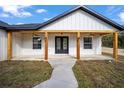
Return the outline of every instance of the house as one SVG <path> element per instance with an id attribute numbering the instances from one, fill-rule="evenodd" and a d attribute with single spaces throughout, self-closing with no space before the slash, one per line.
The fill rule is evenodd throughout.
<path id="1" fill-rule="evenodd" d="M 96 12 L 90 9 L 85 6 L 78 6 L 55 17 L 43 23 L 39 24 L 34 24 L 14 25 L 9 25 L 5 23 L 0 23 L 1 24 L 0 29 L 0 60 L 11 60 L 12 58 L 21 56 L 25 57 L 29 55 L 32 56 L 38 56 L 43 57 L 46 62 L 49 58 L 49 55 L 55 55 L 53 56 L 60 55 L 64 55 L 62 54 L 70 55 L 76 57 L 78 61 L 82 55 L 100 55 L 102 54 L 101 49 L 102 51 L 102 36 L 110 34 L 113 34 L 113 57 L 116 61 L 118 59 L 117 55 L 118 55 L 117 51 L 118 47 L 118 31 L 122 31 L 123 27 L 107 18 Z"/>

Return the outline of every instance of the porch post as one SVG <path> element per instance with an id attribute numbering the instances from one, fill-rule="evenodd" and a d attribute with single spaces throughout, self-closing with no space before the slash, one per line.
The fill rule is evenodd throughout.
<path id="1" fill-rule="evenodd" d="M 48 34 L 49 33 L 45 32 L 45 61 L 48 61 Z"/>
<path id="2" fill-rule="evenodd" d="M 8 35 L 7 41 L 8 43 L 7 48 L 8 46 L 7 53 L 8 60 L 11 60 L 12 56 L 12 32 L 8 32 L 7 37 Z"/>
<path id="3" fill-rule="evenodd" d="M 80 59 L 80 32 L 77 32 L 77 61 L 81 60 Z"/>
<path id="4" fill-rule="evenodd" d="M 113 34 L 113 57 L 117 63 L 118 57 L 118 34 L 119 33 L 115 32 Z"/>

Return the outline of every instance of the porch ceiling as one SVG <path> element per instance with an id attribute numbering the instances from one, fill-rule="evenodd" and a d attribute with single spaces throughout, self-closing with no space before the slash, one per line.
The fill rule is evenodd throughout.
<path id="1" fill-rule="evenodd" d="M 104 35 L 111 34 L 115 32 L 115 30 L 32 30 L 26 31 L 23 30 L 16 32 L 19 33 L 25 34 L 28 33 L 37 34 L 41 34 L 39 33 L 45 34 L 46 31 L 48 34 L 55 34 L 57 33 L 66 34 L 64 33 L 68 34 L 66 33 L 71 34 L 77 34 L 75 33 L 80 32 L 82 34 L 88 35 L 86 34 L 91 35 Z"/>
<path id="2" fill-rule="evenodd" d="M 112 33 L 116 31 L 117 30 L 22 30 L 18 31 L 13 31 L 16 32 L 31 32 L 35 33 L 33 32 L 42 33 L 48 32 L 51 33 L 59 32 L 58 33 L 62 32 L 71 33 L 69 32 L 74 32 L 75 33 L 76 32 L 87 33 L 91 32 L 89 33 L 93 32 L 91 33 Z"/>

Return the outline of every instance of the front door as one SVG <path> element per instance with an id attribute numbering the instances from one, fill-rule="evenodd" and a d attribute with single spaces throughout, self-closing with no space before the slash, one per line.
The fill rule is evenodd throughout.
<path id="1" fill-rule="evenodd" d="M 68 52 L 68 37 L 66 36 L 56 36 L 55 39 L 55 53 L 60 54 L 67 54 Z"/>

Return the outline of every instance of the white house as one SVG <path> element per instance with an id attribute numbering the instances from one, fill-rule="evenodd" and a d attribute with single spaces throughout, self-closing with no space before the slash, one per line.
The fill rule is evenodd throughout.
<path id="1" fill-rule="evenodd" d="M 43 23 L 39 24 L 34 24 L 14 25 L 7 25 L 1 26 L 0 35 L 0 60 L 10 60 L 13 58 L 21 56 L 25 57 L 28 56 L 37 56 L 42 57 L 46 60 L 50 59 L 49 58 L 49 55 L 54 55 L 52 56 L 60 55 L 64 54 L 73 56 L 77 58 L 77 60 L 80 60 L 80 57 L 84 55 L 101 55 L 102 43 L 102 36 L 104 35 L 113 34 L 114 38 L 113 43 L 114 46 L 113 51 L 113 57 L 117 60 L 118 36 L 118 31 L 124 30 L 123 29 L 123 27 L 107 18 L 97 13 L 90 9 L 89 9 L 85 6 L 79 6 L 75 8 L 74 8 Z"/>

